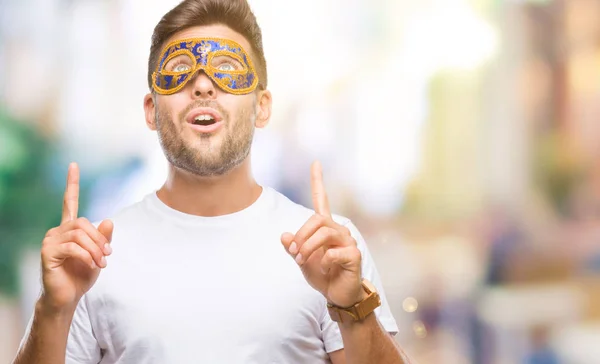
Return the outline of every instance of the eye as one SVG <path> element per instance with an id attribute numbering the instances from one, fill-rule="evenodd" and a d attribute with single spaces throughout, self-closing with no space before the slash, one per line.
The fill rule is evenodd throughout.
<path id="1" fill-rule="evenodd" d="M 227 72 L 239 71 L 244 69 L 241 63 L 236 59 L 230 56 L 226 55 L 220 55 L 213 58 L 211 63 L 214 68 L 220 71 Z"/>
<path id="2" fill-rule="evenodd" d="M 184 72 L 188 71 L 192 69 L 193 62 L 187 54 L 183 54 L 175 57 L 168 61 L 166 65 L 164 66 L 164 70 L 171 72 Z"/>
<path id="3" fill-rule="evenodd" d="M 178 64 L 173 67 L 173 71 L 176 72 L 183 72 L 191 69 L 192 68 L 188 65 L 184 63 L 179 63 L 181 64 Z"/>
<path id="4" fill-rule="evenodd" d="M 231 64 L 229 63 L 223 63 L 217 66 L 218 71 L 219 70 L 224 71 L 233 71 L 237 69 Z"/>

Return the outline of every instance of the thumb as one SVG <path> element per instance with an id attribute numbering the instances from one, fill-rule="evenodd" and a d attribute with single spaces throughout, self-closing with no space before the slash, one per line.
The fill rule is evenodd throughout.
<path id="1" fill-rule="evenodd" d="M 114 223 L 110 220 L 103 220 L 98 227 L 98 231 L 104 235 L 109 242 L 113 241 L 112 240 L 112 236 L 114 228 Z"/>

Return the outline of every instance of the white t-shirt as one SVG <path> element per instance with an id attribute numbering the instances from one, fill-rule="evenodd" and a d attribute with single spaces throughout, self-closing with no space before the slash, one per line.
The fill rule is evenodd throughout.
<path id="1" fill-rule="evenodd" d="M 153 193 L 114 216 L 113 252 L 95 284 L 79 303 L 70 329 L 67 347 L 67 363 L 119 363 L 136 364 L 165 363 L 329 363 L 328 353 L 341 349 L 343 344 L 337 323 L 331 321 L 326 309 L 326 299 L 307 284 L 298 266 L 286 252 L 279 239 L 283 232 L 296 232 L 314 212 L 294 203 L 273 189 L 265 187 L 257 201 L 242 211 L 218 217 L 201 217 L 182 213 L 167 206 Z M 364 241 L 354 225 L 346 218 L 335 216 L 334 220 L 350 229 L 363 255 L 363 275 L 377 287 L 382 299 L 382 306 L 375 311 L 383 327 L 390 333 L 397 333 L 397 326 L 390 312 L 377 271 Z"/>

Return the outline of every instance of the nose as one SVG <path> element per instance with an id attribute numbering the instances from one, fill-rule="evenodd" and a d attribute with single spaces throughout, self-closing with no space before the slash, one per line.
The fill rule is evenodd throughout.
<path id="1" fill-rule="evenodd" d="M 204 71 L 200 70 L 192 81 L 192 91 L 191 89 L 193 99 L 212 99 L 216 97 L 216 90 L 214 82 L 208 77 Z"/>

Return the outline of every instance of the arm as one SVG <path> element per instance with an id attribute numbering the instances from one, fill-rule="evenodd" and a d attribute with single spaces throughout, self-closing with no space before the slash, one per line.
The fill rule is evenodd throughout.
<path id="1" fill-rule="evenodd" d="M 81 322 L 81 314 L 85 312 L 84 308 L 79 309 L 78 305 L 84 295 L 96 282 L 101 268 L 106 267 L 106 256 L 111 253 L 110 242 L 112 237 L 113 223 L 105 219 L 97 228 L 84 218 L 77 218 L 79 189 L 79 171 L 76 165 L 70 165 L 64 198 L 62 219 L 60 225 L 48 231 L 42 243 L 41 256 L 42 294 L 36 305 L 31 326 L 14 361 L 15 364 L 65 364 L 67 345 L 71 324 Z"/>
<path id="2" fill-rule="evenodd" d="M 288 253 L 295 259 L 308 283 L 325 297 L 328 302 L 337 307 L 350 307 L 366 298 L 366 293 L 362 286 L 362 254 L 349 228 L 336 223 L 332 218 L 322 180 L 322 174 L 319 163 L 314 163 L 311 170 L 311 185 L 315 214 L 294 234 L 285 232 L 281 237 L 281 242 Z M 375 314 L 371 313 L 362 320 L 353 322 L 338 322 L 345 350 L 330 354 L 335 364 L 381 363 L 392 364 L 409 363 L 402 352 L 380 324 Z"/>
<path id="3" fill-rule="evenodd" d="M 358 248 L 361 252 L 362 268 L 362 276 L 370 281 L 380 295 L 381 305 L 373 314 L 369 315 L 362 321 L 353 323 L 348 321 L 341 323 L 334 323 L 339 329 L 345 350 L 340 350 L 330 355 L 333 364 L 354 363 L 350 358 L 357 358 L 359 362 L 367 362 L 398 363 L 393 358 L 393 351 L 399 351 L 402 358 L 401 363 L 411 363 L 394 338 L 394 333 L 398 332 L 398 328 L 391 313 L 379 274 L 365 240 L 354 224 L 348 220 L 342 220 L 342 224 L 349 229 L 351 235 L 356 241 Z"/>
<path id="4" fill-rule="evenodd" d="M 54 363 L 65 363 L 65 358 L 68 334 L 69 330 L 74 314 L 75 309 L 54 310 L 49 307 L 41 298 L 36 304 L 33 320 L 29 335 L 24 343 L 13 364 Z"/>
<path id="5" fill-rule="evenodd" d="M 398 346 L 392 336 L 385 331 L 378 321 L 375 315 L 371 314 L 362 321 L 354 323 L 343 323 L 339 325 L 342 336 L 345 349 L 340 350 L 330 353 L 330 358 L 333 364 L 374 363 L 405 364 L 411 363 L 406 356 Z"/>

